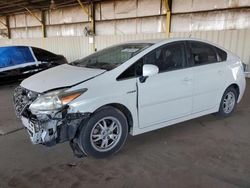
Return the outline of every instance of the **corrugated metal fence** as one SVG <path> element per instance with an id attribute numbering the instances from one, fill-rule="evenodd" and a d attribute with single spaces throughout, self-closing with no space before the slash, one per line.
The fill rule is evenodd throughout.
<path id="1" fill-rule="evenodd" d="M 0 39 L 0 46 L 11 45 L 28 45 L 40 47 L 51 51 L 57 53 L 62 54 L 70 61 L 83 57 L 93 52 L 93 47 L 91 43 L 90 45 L 88 37 L 55 37 L 51 38 L 47 38 L 43 39 L 39 38 L 25 39 Z M 213 31 L 205 31 L 188 33 L 184 32 L 176 33 L 171 33 L 171 37 L 191 37 L 204 39 L 215 43 L 220 45 L 230 50 L 242 58 L 243 62 L 250 64 L 250 29 L 246 29 L 242 30 L 235 30 Z M 122 35 L 95 36 L 95 47 L 99 50 L 108 46 L 119 43 L 132 40 L 155 39 L 166 38 L 165 33 L 157 33 L 153 34 L 144 34 Z"/>

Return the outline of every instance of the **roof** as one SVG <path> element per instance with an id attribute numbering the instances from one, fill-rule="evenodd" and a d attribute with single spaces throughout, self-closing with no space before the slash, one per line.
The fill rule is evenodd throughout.
<path id="1" fill-rule="evenodd" d="M 204 42 L 209 43 L 208 41 L 196 38 L 186 37 L 172 37 L 170 38 L 153 39 L 139 40 L 135 40 L 124 42 L 125 43 L 148 43 L 155 44 L 163 42 L 164 44 L 164 42 L 179 41 L 184 41 L 182 40 L 186 41 L 191 40 Z"/>
<path id="2" fill-rule="evenodd" d="M 159 42 L 166 40 L 164 39 L 148 39 L 146 40 L 139 40 L 124 42 L 127 43 L 148 43 L 155 44 Z"/>
<path id="3" fill-rule="evenodd" d="M 221 46 L 212 42 L 202 39 L 195 38 L 191 37 L 173 37 L 169 38 L 155 39 L 147 40 L 149 39 L 145 40 L 138 40 L 125 42 L 122 44 L 129 43 L 145 43 L 158 44 L 160 45 L 168 42 L 183 41 L 192 41 L 203 42 L 217 47 L 222 49 L 226 51 L 228 51 L 228 50 Z"/>

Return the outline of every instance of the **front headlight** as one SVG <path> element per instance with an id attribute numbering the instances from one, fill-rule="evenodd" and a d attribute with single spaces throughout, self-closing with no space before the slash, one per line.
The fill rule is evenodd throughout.
<path id="1" fill-rule="evenodd" d="M 68 92 L 64 90 L 58 90 L 51 92 L 45 94 L 38 97 L 29 107 L 32 112 L 39 111 L 47 111 L 58 110 L 62 108 L 62 107 L 78 97 L 82 94 L 88 90 L 86 88 L 84 89 L 73 91 Z"/>

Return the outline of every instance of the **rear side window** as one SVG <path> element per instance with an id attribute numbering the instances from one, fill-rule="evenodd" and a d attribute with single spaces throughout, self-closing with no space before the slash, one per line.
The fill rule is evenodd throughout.
<path id="1" fill-rule="evenodd" d="M 194 61 L 194 65 L 200 65 L 214 63 L 218 62 L 217 55 L 216 51 L 214 47 L 208 44 L 200 42 L 190 42 L 191 50 L 191 54 L 192 56 Z"/>
<path id="2" fill-rule="evenodd" d="M 226 61 L 227 57 L 227 53 L 223 50 L 221 50 L 221 49 L 216 47 L 216 50 L 218 55 L 219 61 Z"/>
<path id="3" fill-rule="evenodd" d="M 36 57 L 38 61 L 41 61 L 44 62 L 42 61 L 49 62 L 57 59 L 57 55 L 51 52 L 38 48 L 32 47 L 33 52 Z"/>

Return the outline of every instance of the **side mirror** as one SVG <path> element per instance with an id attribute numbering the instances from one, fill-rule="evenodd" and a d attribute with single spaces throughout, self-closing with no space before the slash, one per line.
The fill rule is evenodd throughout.
<path id="1" fill-rule="evenodd" d="M 159 73 L 159 68 L 155 65 L 149 64 L 145 64 L 147 65 L 143 65 L 143 75 L 144 76 L 140 77 L 140 81 L 141 83 L 145 82 L 148 77 L 155 75 Z"/>
<path id="2" fill-rule="evenodd" d="M 147 65 L 143 65 L 143 76 L 147 77 L 155 75 L 159 73 L 159 68 L 155 65 L 149 64 L 145 64 Z"/>

